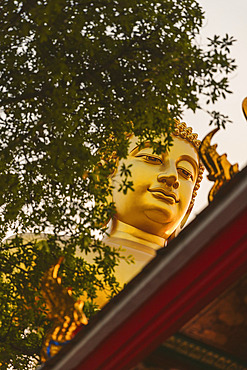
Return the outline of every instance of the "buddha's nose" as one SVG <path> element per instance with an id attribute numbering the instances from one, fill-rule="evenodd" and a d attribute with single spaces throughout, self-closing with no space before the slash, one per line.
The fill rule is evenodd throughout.
<path id="1" fill-rule="evenodd" d="M 178 188 L 180 184 L 179 183 L 177 174 L 177 170 L 175 168 L 174 170 L 170 169 L 169 171 L 163 171 L 158 174 L 157 178 L 158 182 L 161 182 L 166 184 L 167 186 L 172 187 L 175 189 L 177 189 Z"/>

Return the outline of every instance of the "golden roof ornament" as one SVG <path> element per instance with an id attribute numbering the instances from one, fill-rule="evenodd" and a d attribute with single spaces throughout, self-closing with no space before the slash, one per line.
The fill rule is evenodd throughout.
<path id="1" fill-rule="evenodd" d="M 243 113 L 247 121 L 247 98 L 246 96 L 242 103 L 242 107 Z"/>
<path id="2" fill-rule="evenodd" d="M 59 269 L 63 260 L 62 256 L 55 266 L 53 264 L 45 274 L 42 281 L 42 287 L 41 291 L 46 303 L 46 305 L 48 312 L 48 317 L 52 320 L 53 324 L 50 330 L 46 334 L 41 353 L 41 361 L 45 362 L 56 354 L 67 343 L 72 339 L 77 332 L 81 329 L 83 325 L 87 325 L 88 321 L 83 311 L 84 302 L 80 299 L 75 301 L 71 295 L 71 289 L 64 288 L 61 284 L 61 278 L 57 276 Z"/>
<path id="3" fill-rule="evenodd" d="M 211 145 L 211 140 L 217 131 L 218 132 L 219 128 L 217 128 L 212 131 L 203 139 L 199 149 L 199 154 L 202 161 L 209 173 L 207 177 L 210 181 L 214 181 L 214 185 L 210 191 L 208 197 L 209 202 L 212 202 L 219 190 L 225 183 L 230 181 L 239 171 L 238 164 L 231 165 L 231 164 L 227 159 L 227 154 L 219 155 L 216 150 L 218 144 Z M 243 113 L 247 121 L 247 96 L 242 103 L 242 107 Z"/>

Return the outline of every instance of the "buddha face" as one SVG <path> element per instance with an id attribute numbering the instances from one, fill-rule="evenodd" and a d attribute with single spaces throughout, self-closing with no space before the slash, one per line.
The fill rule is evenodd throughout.
<path id="1" fill-rule="evenodd" d="M 173 145 L 170 150 L 159 155 L 153 153 L 153 150 L 148 143 L 141 150 L 136 144 L 138 138 L 132 137 L 130 144 L 129 154 L 127 158 L 120 161 L 117 171 L 113 178 L 113 197 L 116 207 L 116 218 L 120 221 L 148 233 L 167 239 L 180 224 L 187 212 L 192 196 L 194 186 L 198 175 L 199 167 L 199 159 L 196 149 L 187 141 L 179 137 L 173 136 Z M 130 169 L 132 175 L 130 179 L 133 183 L 134 191 L 128 190 L 126 195 L 118 191 L 119 185 L 122 181 L 120 174 L 120 169 L 123 163 L 127 166 L 131 165 Z"/>

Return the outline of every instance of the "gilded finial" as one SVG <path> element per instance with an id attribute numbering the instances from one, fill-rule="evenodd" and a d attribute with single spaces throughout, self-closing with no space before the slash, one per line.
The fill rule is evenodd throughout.
<path id="1" fill-rule="evenodd" d="M 219 128 L 216 128 L 207 135 L 203 140 L 200 146 L 199 151 L 200 156 L 205 166 L 209 173 L 208 178 L 210 181 L 214 181 L 214 184 L 208 195 L 209 203 L 213 200 L 219 190 L 223 185 L 225 183 L 231 180 L 238 171 L 238 164 L 231 165 L 227 158 L 227 154 L 219 155 L 216 150 L 218 144 L 211 145 L 211 140 L 217 131 L 218 132 Z"/>
<path id="2" fill-rule="evenodd" d="M 61 284 L 61 278 L 57 276 L 59 269 L 64 258 L 60 258 L 56 265 L 51 266 L 49 270 L 45 274 L 43 278 L 41 291 L 46 303 L 49 318 L 51 319 L 53 324 L 51 329 L 46 334 L 41 353 L 41 361 L 44 362 L 57 353 L 66 343 L 72 339 L 75 334 L 83 325 L 87 325 L 88 321 L 83 311 L 84 302 L 80 300 L 75 301 L 71 295 L 71 289 L 64 288 Z"/>
<path id="3" fill-rule="evenodd" d="M 243 113 L 247 121 L 247 98 L 246 96 L 242 103 L 242 107 Z"/>

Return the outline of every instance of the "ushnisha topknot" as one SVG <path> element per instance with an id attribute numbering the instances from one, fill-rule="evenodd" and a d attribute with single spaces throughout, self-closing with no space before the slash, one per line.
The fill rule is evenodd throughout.
<path id="1" fill-rule="evenodd" d="M 195 133 L 193 133 L 193 129 L 191 127 L 187 127 L 186 123 L 175 120 L 174 129 L 172 133 L 174 136 L 178 136 L 186 140 L 194 146 L 198 153 L 199 155 L 199 148 L 201 144 L 201 140 L 198 140 L 198 135 Z M 188 210 L 190 210 L 193 208 L 198 189 L 200 188 L 200 184 L 202 180 L 203 176 L 203 173 L 205 168 L 201 160 L 199 162 L 199 171 L 198 175 L 197 180 L 194 187 L 191 201 Z"/>

